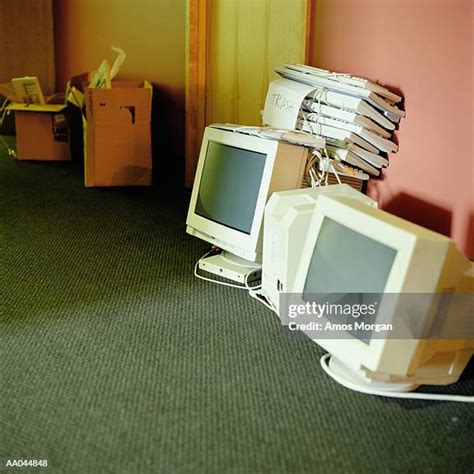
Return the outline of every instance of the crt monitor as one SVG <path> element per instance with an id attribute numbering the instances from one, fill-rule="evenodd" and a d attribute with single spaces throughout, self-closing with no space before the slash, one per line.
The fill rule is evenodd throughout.
<path id="1" fill-rule="evenodd" d="M 437 322 L 433 315 L 433 301 L 437 301 L 435 296 L 446 292 L 451 294 L 459 287 L 462 277 L 471 266 L 468 260 L 458 251 L 451 239 L 382 211 L 345 198 L 321 196 L 316 204 L 296 276 L 293 290 L 301 304 L 321 302 L 321 331 L 314 331 L 314 326 L 296 325 L 292 327 L 302 330 L 330 353 L 334 369 L 361 383 L 377 384 L 383 389 L 409 390 L 421 384 L 445 384 L 455 382 L 468 362 L 474 349 L 471 316 L 466 313 L 461 314 L 466 331 L 445 338 L 442 331 L 432 332 Z M 341 308 L 356 301 L 360 307 L 375 304 L 373 311 L 368 311 L 362 328 L 353 309 L 344 315 L 330 312 L 332 308 Z M 382 337 L 377 335 L 378 328 L 384 326 L 387 331 Z M 328 333 L 323 330 L 328 327 L 337 329 Z M 390 326 L 395 327 L 394 333 L 389 332 Z M 433 333 L 437 337 L 424 337 Z"/>
<path id="2" fill-rule="evenodd" d="M 261 262 L 262 254 L 262 224 L 265 205 L 271 193 L 278 190 L 301 188 L 308 154 L 308 148 L 263 138 L 211 127 L 207 127 L 203 139 L 187 219 L 187 232 L 204 240 L 227 252 L 227 263 L 235 256 L 250 262 Z M 242 266 L 241 260 L 237 265 Z"/>
<path id="3" fill-rule="evenodd" d="M 346 184 L 336 184 L 320 187 L 274 192 L 265 209 L 261 295 L 265 297 L 275 312 L 279 315 L 279 305 L 280 293 L 291 293 L 302 250 L 304 245 L 315 206 L 320 196 L 325 195 L 344 197 L 357 200 L 368 206 L 377 207 L 377 203 L 368 197 Z"/>

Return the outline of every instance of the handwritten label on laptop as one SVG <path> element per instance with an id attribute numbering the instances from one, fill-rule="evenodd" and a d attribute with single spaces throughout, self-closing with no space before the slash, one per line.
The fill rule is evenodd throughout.
<path id="1" fill-rule="evenodd" d="M 311 86 L 284 79 L 278 79 L 270 83 L 266 98 L 263 119 L 264 125 L 269 125 L 275 128 L 290 129 L 294 129 L 296 125 L 298 114 L 304 99 L 308 95 L 315 89 Z"/>

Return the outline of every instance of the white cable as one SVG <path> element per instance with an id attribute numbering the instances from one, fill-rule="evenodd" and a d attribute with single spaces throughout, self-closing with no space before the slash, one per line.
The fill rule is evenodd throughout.
<path id="1" fill-rule="evenodd" d="M 342 184 L 338 173 L 333 163 L 334 160 L 329 157 L 329 156 L 325 147 L 323 150 L 324 157 L 317 149 L 313 150 L 312 156 L 308 161 L 305 174 L 307 179 L 312 187 L 327 186 L 328 184 L 329 172 L 331 169 L 339 184 Z M 323 93 L 328 92 L 324 89 L 316 91 L 313 97 L 313 104 L 317 102 L 316 121 L 308 121 L 309 115 L 302 112 L 301 115 L 304 125 L 311 130 L 312 133 L 319 135 L 321 134 L 321 126 L 320 119 L 322 114 L 321 109 L 321 98 Z M 326 168 L 321 170 L 319 165 L 324 162 L 327 163 Z M 313 130 L 315 126 L 319 127 L 317 131 Z M 314 171 L 318 167 L 318 172 Z M 311 107 L 313 111 L 315 109 Z"/>
<path id="2" fill-rule="evenodd" d="M 334 165 L 332 161 L 330 159 L 329 164 L 329 165 L 333 172 L 338 182 L 338 184 L 342 184 L 340 179 L 339 176 L 338 172 L 336 170 Z"/>
<path id="3" fill-rule="evenodd" d="M 324 156 L 318 155 L 319 160 L 313 161 L 309 167 L 310 180 L 312 187 L 316 187 L 328 184 L 328 174 L 331 169 L 339 184 L 341 184 L 341 180 L 334 164 L 338 161 L 333 159 L 328 155 L 326 148 L 323 150 Z M 320 120 L 322 117 L 321 101 L 327 102 L 327 93 L 328 91 L 325 87 L 320 89 L 316 89 L 311 100 L 311 104 L 308 108 L 316 115 L 316 120 L 312 121 L 308 121 L 310 114 L 305 114 L 304 112 L 301 114 L 303 119 L 304 125 L 306 126 L 314 133 L 314 129 L 313 124 L 316 123 L 319 128 L 317 131 L 321 135 L 321 124 Z M 320 164 L 317 162 L 326 162 L 327 169 L 319 173 L 319 179 L 315 180 L 311 172 L 315 164 Z M 335 75 L 339 75 L 336 72 Z M 340 76 L 344 76 L 342 73 Z"/>
<path id="4" fill-rule="evenodd" d="M 251 291 L 260 290 L 262 286 L 261 283 L 252 287 L 250 286 L 248 282 L 248 278 L 250 274 L 249 272 L 245 277 L 244 284 L 245 284 L 245 288 L 249 291 Z"/>
<path id="5" fill-rule="evenodd" d="M 395 398 L 412 399 L 438 401 L 466 402 L 470 403 L 474 403 L 474 396 L 453 395 L 425 393 L 403 392 L 394 392 L 372 389 L 368 387 L 364 387 L 351 382 L 338 375 L 331 370 L 329 366 L 328 361 L 331 355 L 328 353 L 321 357 L 320 362 L 323 369 L 326 373 L 328 375 L 337 382 L 347 388 L 361 393 L 386 397 Z"/>
<path id="6" fill-rule="evenodd" d="M 194 271 L 194 275 L 198 278 L 206 281 L 224 286 L 230 287 L 234 288 L 247 290 L 250 296 L 258 301 L 272 311 L 276 310 L 271 303 L 264 301 L 261 297 L 261 295 L 256 291 L 261 289 L 261 284 L 256 286 L 252 287 L 248 284 L 248 275 L 246 275 L 244 285 L 239 285 L 220 281 L 200 275 L 197 273 L 199 261 L 195 263 Z M 204 258 L 212 253 L 212 249 L 200 258 Z"/>
<path id="7" fill-rule="evenodd" d="M 276 312 L 276 309 L 270 301 L 269 301 L 260 294 L 262 293 L 257 293 L 254 289 L 250 289 L 249 291 L 249 295 L 256 300 L 272 311 Z"/>
<path id="8" fill-rule="evenodd" d="M 196 263 L 194 269 L 194 276 L 202 280 L 221 285 L 240 289 L 246 289 L 246 287 L 242 285 L 238 285 L 230 283 L 220 281 L 206 277 L 203 276 L 198 274 L 198 269 L 199 261 L 213 253 L 213 250 L 210 250 L 199 259 Z"/>

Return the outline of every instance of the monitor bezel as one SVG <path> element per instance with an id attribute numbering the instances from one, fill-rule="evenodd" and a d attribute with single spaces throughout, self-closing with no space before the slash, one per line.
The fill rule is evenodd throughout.
<path id="1" fill-rule="evenodd" d="M 193 187 L 187 219 L 187 225 L 195 230 L 201 238 L 219 247 L 243 258 L 254 260 L 259 239 L 268 192 L 270 185 L 279 142 L 219 129 L 207 128 L 204 135 L 195 176 L 195 183 Z M 196 205 L 208 147 L 210 141 L 242 149 L 261 153 L 266 155 L 265 163 L 250 234 L 234 229 L 201 216 L 196 213 Z"/>

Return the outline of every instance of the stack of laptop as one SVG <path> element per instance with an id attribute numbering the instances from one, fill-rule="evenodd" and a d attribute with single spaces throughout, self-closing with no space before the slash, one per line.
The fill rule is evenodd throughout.
<path id="1" fill-rule="evenodd" d="M 263 117 L 266 124 L 273 126 L 299 129 L 326 138 L 326 152 L 333 159 L 338 173 L 342 175 L 348 175 L 361 180 L 368 180 L 370 176 L 379 176 L 382 168 L 388 165 L 387 154 L 398 151 L 398 146 L 391 138 L 396 126 L 405 113 L 398 105 L 401 101 L 402 97 L 371 81 L 346 74 L 340 74 L 304 65 L 287 64 L 274 70 L 283 78 L 272 82 L 269 88 Z"/>

